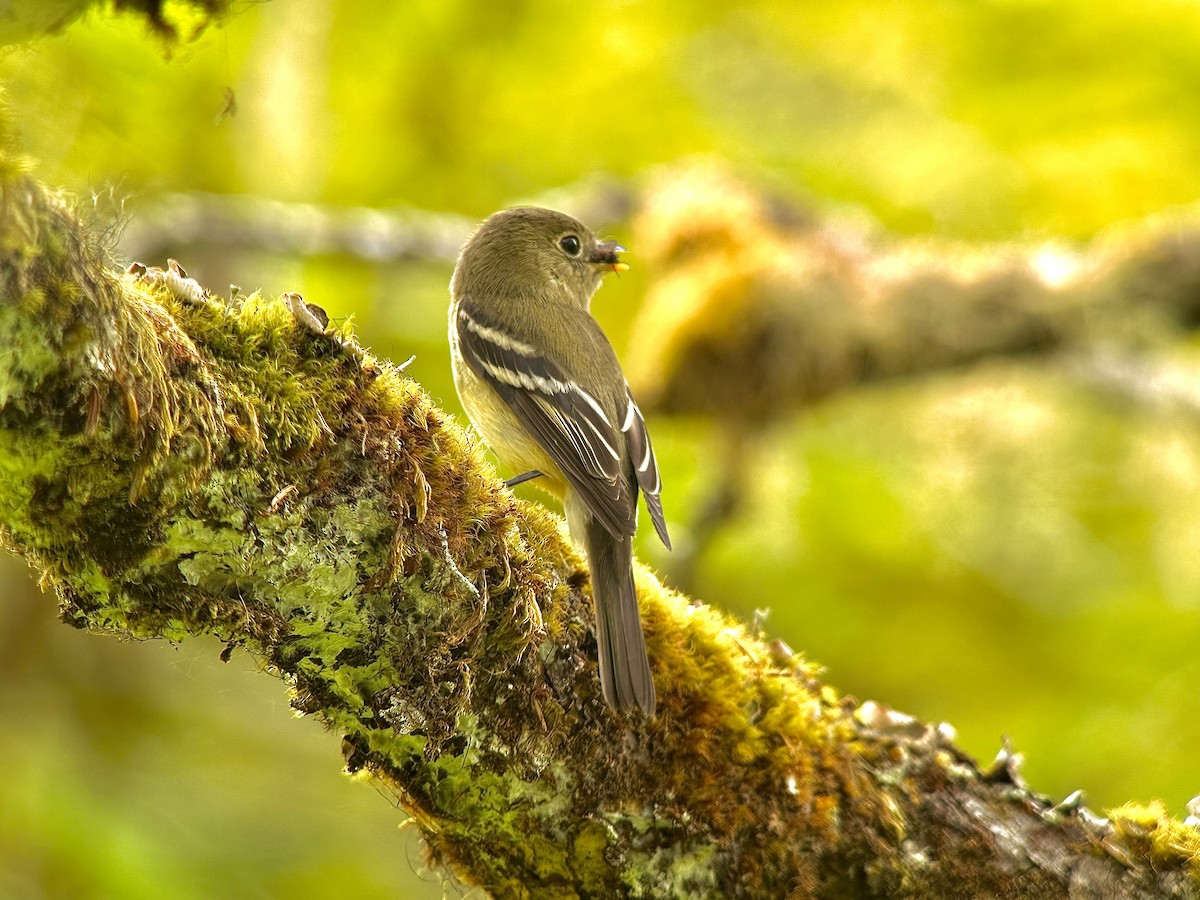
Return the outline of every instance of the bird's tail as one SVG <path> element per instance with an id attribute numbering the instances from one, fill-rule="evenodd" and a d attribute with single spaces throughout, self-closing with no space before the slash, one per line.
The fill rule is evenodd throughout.
<path id="1" fill-rule="evenodd" d="M 645 647 L 632 569 L 632 541 L 630 536 L 618 541 L 599 521 L 590 518 L 585 527 L 586 545 L 594 597 L 601 686 L 606 701 L 619 711 L 639 706 L 647 717 L 655 715 L 656 695 Z"/>

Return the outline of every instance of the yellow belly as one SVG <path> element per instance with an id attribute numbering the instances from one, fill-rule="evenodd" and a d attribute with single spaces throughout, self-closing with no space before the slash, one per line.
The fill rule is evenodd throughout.
<path id="1" fill-rule="evenodd" d="M 560 499 L 568 487 L 557 466 L 537 441 L 530 436 L 501 397 L 463 361 L 455 359 L 453 369 L 456 388 L 464 409 L 479 434 L 505 467 L 509 468 L 515 476 L 531 470 L 539 470 L 546 476 L 532 482 Z"/>

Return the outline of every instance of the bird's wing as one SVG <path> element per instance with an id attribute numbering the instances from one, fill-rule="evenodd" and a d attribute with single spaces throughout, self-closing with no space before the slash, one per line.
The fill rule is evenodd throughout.
<path id="1" fill-rule="evenodd" d="M 670 550 L 671 544 L 666 525 L 661 500 L 661 479 L 655 456 L 643 416 L 626 385 L 627 404 L 621 428 L 624 434 L 637 481 L 643 492 L 646 504 L 656 531 L 665 546 Z"/>
<path id="2" fill-rule="evenodd" d="M 614 537 L 623 538 L 633 533 L 636 523 L 635 496 L 622 466 L 621 435 L 597 399 L 569 379 L 561 367 L 528 344 L 459 306 L 455 323 L 460 352 L 472 371 L 493 388 L 554 461 L 572 488 L 583 498 L 588 508 Z"/>

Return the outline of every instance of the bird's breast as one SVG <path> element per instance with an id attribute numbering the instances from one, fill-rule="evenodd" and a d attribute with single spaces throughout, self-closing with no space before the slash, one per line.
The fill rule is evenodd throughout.
<path id="1" fill-rule="evenodd" d="M 479 434 L 504 465 L 516 475 L 532 470 L 541 471 L 545 477 L 537 479 L 534 484 L 561 499 L 568 486 L 560 470 L 541 446 L 522 425 L 507 404 L 494 389 L 475 373 L 457 352 L 453 357 L 453 372 L 456 388 L 465 411 Z"/>

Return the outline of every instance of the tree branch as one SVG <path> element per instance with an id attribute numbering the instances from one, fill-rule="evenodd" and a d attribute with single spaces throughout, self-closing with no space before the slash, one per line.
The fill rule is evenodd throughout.
<path id="1" fill-rule="evenodd" d="M 293 705 L 342 735 L 347 765 L 392 787 L 421 829 L 432 859 L 499 896 L 988 897 L 1196 896 L 1200 829 L 1170 820 L 1157 806 L 1131 808 L 1102 821 L 1071 803 L 1054 807 L 1021 783 L 1010 755 L 983 771 L 955 746 L 951 731 L 840 696 L 817 680 L 815 669 L 778 643 L 764 644 L 718 612 L 667 591 L 645 570 L 637 577 L 661 707 L 655 720 L 619 719 L 600 698 L 585 572 L 555 517 L 506 491 L 471 441 L 397 368 L 376 360 L 295 296 L 216 299 L 176 268 L 116 274 L 104 265 L 104 248 L 68 206 L 8 163 L 0 167 L 0 529 L 5 546 L 25 556 L 59 596 L 63 618 L 75 626 L 142 637 L 214 634 L 257 655 L 291 686 Z"/>
<path id="2" fill-rule="evenodd" d="M 158 258 L 180 246 L 223 254 L 250 249 L 299 256 L 339 255 L 380 265 L 417 261 L 453 264 L 475 222 L 461 215 L 404 207 L 383 208 L 347 207 L 270 200 L 247 195 L 224 195 L 195 192 L 155 195 L 142 204 L 121 235 L 121 247 L 135 258 Z M 630 186 L 616 178 L 593 176 L 534 197 L 530 203 L 568 210 L 587 222 L 608 222 L 628 218 L 634 199 Z M 123 209 L 124 199 L 114 198 L 114 205 Z"/>
<path id="3" fill-rule="evenodd" d="M 700 160 L 663 171 L 642 198 L 634 242 L 656 276 L 632 333 L 637 343 L 630 356 L 641 367 L 631 373 L 644 408 L 737 421 L 741 427 L 759 427 L 843 391 L 886 380 L 927 375 L 997 357 L 1046 357 L 1066 351 L 1090 353 L 1115 346 L 1133 352 L 1200 325 L 1200 214 L 1195 210 L 1145 220 L 1078 249 L 1050 243 L 975 246 L 926 240 L 877 240 L 841 220 L 816 221 L 746 185 L 715 163 Z"/>

